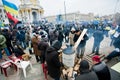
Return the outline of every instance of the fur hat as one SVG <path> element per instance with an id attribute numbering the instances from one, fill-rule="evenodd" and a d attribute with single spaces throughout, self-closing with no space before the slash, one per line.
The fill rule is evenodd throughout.
<path id="1" fill-rule="evenodd" d="M 36 33 L 33 33 L 33 36 L 36 36 Z"/>

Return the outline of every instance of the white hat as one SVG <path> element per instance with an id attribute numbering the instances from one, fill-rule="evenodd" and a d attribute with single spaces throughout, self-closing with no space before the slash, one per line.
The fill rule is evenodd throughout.
<path id="1" fill-rule="evenodd" d="M 71 31 L 75 31 L 75 28 L 73 27 L 72 26 Z"/>
<path id="2" fill-rule="evenodd" d="M 33 32 L 33 36 L 36 36 L 38 34 L 34 33 Z"/>

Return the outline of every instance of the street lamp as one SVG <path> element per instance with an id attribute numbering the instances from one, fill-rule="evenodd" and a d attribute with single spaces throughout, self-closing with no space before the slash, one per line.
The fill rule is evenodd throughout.
<path id="1" fill-rule="evenodd" d="M 65 18 L 65 22 L 67 18 L 66 15 L 66 5 L 65 0 L 64 1 L 64 6 Z"/>

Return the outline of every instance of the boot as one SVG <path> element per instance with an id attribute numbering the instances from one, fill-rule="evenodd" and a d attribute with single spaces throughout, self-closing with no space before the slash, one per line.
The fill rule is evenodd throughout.
<path id="1" fill-rule="evenodd" d="M 32 50 L 33 49 L 29 48 L 29 53 L 32 54 L 33 54 Z"/>

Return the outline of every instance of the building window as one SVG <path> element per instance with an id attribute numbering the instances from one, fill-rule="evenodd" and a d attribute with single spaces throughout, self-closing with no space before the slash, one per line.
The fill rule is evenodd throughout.
<path id="1" fill-rule="evenodd" d="M 5 17 L 6 18 L 7 18 L 6 14 Z"/>
<path id="2" fill-rule="evenodd" d="M 5 22 L 5 20 L 1 21 L 4 22 Z"/>
<path id="3" fill-rule="evenodd" d="M 2 10 L 0 8 L 0 13 L 2 13 Z"/>
<path id="4" fill-rule="evenodd" d="M 5 9 L 4 12 L 5 13 L 6 13 Z"/>
<path id="5" fill-rule="evenodd" d="M 1 18 L 4 16 L 0 15 L 0 19 Z"/>

